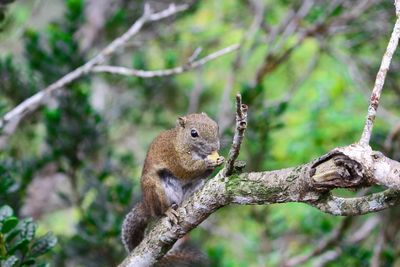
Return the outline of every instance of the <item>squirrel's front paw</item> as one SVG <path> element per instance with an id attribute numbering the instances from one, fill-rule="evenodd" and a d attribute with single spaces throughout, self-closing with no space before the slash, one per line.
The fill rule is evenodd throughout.
<path id="1" fill-rule="evenodd" d="M 169 208 L 165 213 L 165 214 L 168 218 L 170 223 L 175 224 L 175 225 L 179 223 L 179 216 L 177 211 L 176 210 L 177 206 L 173 206 Z"/>
<path id="2" fill-rule="evenodd" d="M 212 169 L 218 166 L 219 166 L 224 163 L 225 160 L 223 156 L 219 156 L 216 160 L 211 159 L 207 157 L 205 160 L 205 161 L 207 168 Z"/>

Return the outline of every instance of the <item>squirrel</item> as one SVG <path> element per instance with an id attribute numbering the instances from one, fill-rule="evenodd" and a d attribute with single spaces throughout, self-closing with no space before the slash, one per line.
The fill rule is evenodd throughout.
<path id="1" fill-rule="evenodd" d="M 192 194 L 204 184 L 205 178 L 209 176 L 217 166 L 221 165 L 224 161 L 224 157 L 218 155 L 217 151 L 221 148 L 218 134 L 219 130 L 217 123 L 210 118 L 204 113 L 200 114 L 191 114 L 178 118 L 175 128 L 163 132 L 156 137 L 151 144 L 147 154 L 142 172 L 141 179 L 142 200 L 126 215 L 122 227 L 122 240 L 127 251 L 132 251 L 143 239 L 145 230 L 151 220 L 164 215 L 168 216 L 172 222 L 177 222 L 176 217 L 176 209 L 186 198 Z"/>

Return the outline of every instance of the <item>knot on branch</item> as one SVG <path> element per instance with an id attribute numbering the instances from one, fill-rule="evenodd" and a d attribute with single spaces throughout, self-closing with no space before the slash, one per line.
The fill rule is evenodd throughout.
<path id="1" fill-rule="evenodd" d="M 319 189 L 325 189 L 327 190 L 338 187 L 345 188 L 359 187 L 361 185 L 365 184 L 366 179 L 364 179 L 365 175 L 362 165 L 358 162 L 352 159 L 338 150 L 335 150 L 316 160 L 316 162 L 311 166 L 310 171 L 310 177 L 314 186 Z"/>
<path id="2" fill-rule="evenodd" d="M 245 130 L 247 127 L 247 117 L 248 107 L 247 105 L 242 103 L 241 96 L 239 93 L 236 97 L 237 99 L 237 107 L 236 116 L 237 126 L 238 130 Z"/>

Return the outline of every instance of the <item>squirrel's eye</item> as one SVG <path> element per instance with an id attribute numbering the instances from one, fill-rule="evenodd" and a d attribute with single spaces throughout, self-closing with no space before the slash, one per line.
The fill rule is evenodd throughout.
<path id="1" fill-rule="evenodd" d="M 197 131 L 193 129 L 191 131 L 191 136 L 194 137 L 194 138 L 199 136 Z"/>

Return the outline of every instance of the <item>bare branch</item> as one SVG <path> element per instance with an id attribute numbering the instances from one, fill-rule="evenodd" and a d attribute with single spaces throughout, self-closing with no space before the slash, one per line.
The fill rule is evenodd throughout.
<path id="1" fill-rule="evenodd" d="M 169 76 L 183 73 L 188 71 L 202 66 L 208 62 L 238 49 L 240 45 L 234 44 L 211 54 L 198 60 L 190 62 L 186 65 L 173 68 L 169 69 L 159 70 L 154 70 L 150 71 L 134 69 L 124 67 L 116 66 L 96 66 L 91 69 L 92 72 L 104 72 L 114 74 L 130 76 L 135 76 L 145 78 L 151 78 L 156 77 Z"/>
<path id="2" fill-rule="evenodd" d="M 64 87 L 70 83 L 90 72 L 93 67 L 104 62 L 106 58 L 117 51 L 121 47 L 131 38 L 139 32 L 145 23 L 152 21 L 156 21 L 173 15 L 179 12 L 186 10 L 188 6 L 186 5 L 179 5 L 177 6 L 172 4 L 166 9 L 157 13 L 152 13 L 148 5 L 145 6 L 144 14 L 122 35 L 113 41 L 93 58 L 81 66 L 69 73 L 39 92 L 25 100 L 3 116 L 0 120 L 0 128 L 1 136 L 0 140 L 4 141 L 5 137 L 11 135 L 15 130 L 19 123 L 22 119 L 36 110 L 43 104 L 45 100 L 51 93 Z"/>
<path id="3" fill-rule="evenodd" d="M 116 11 L 112 7 L 112 1 L 104 0 L 87 0 L 85 7 L 85 21 L 81 28 L 76 32 L 79 42 L 79 47 L 81 51 L 86 51 L 92 47 L 98 37 L 99 33 L 103 28 L 107 18 L 109 14 Z"/>
<path id="4" fill-rule="evenodd" d="M 191 63 L 195 61 L 198 57 L 202 51 L 202 49 L 203 48 L 200 47 L 196 48 L 190 57 L 189 56 L 188 63 Z"/>
<path id="5" fill-rule="evenodd" d="M 380 211 L 396 205 L 400 204 L 400 194 L 398 191 L 390 190 L 390 189 L 385 191 L 377 193 L 362 197 L 350 198 L 344 198 L 330 195 L 324 199 L 312 204 L 315 207 L 326 213 L 339 216 L 361 215 L 369 213 L 374 212 Z M 355 206 L 357 210 L 354 210 Z"/>
<path id="6" fill-rule="evenodd" d="M 384 148 L 386 153 L 390 153 L 390 151 L 391 151 L 395 141 L 399 138 L 400 132 L 400 123 L 398 123 L 394 125 L 387 136 L 385 141 L 384 144 Z"/>
<path id="7" fill-rule="evenodd" d="M 351 20 L 356 18 L 370 6 L 374 1 L 370 0 L 364 1 L 358 1 L 356 5 L 349 11 L 331 20 L 329 20 L 318 22 L 309 27 L 300 29 L 299 34 L 295 43 L 289 47 L 285 49 L 280 49 L 279 47 L 275 49 L 276 53 L 270 51 L 265 55 L 263 63 L 258 69 L 254 79 L 253 84 L 260 84 L 268 74 L 275 70 L 278 66 L 288 58 L 289 58 L 295 49 L 301 45 L 307 37 L 314 36 L 326 37 L 332 34 L 332 28 L 336 28 L 346 23 Z M 335 1 L 330 8 L 333 11 L 337 1 Z M 296 16 L 293 13 L 292 16 Z M 290 20 L 293 18 L 289 18 L 289 22 Z M 283 28 L 279 30 L 285 30 Z M 279 53 L 278 51 L 284 51 Z"/>
<path id="8" fill-rule="evenodd" d="M 322 267 L 326 266 L 326 264 L 333 261 L 339 257 L 342 253 L 342 250 L 339 248 L 335 248 L 335 249 L 328 251 L 323 254 L 319 257 L 317 259 L 313 265 L 313 267 Z"/>
<path id="9" fill-rule="evenodd" d="M 316 267 L 322 267 L 329 263 L 337 259 L 344 252 L 339 248 L 349 244 L 353 245 L 361 242 L 369 237 L 378 224 L 380 220 L 377 216 L 373 216 L 365 221 L 358 229 L 356 232 L 349 236 L 343 241 L 331 250 L 323 254 L 315 260 L 313 266 Z"/>
<path id="10" fill-rule="evenodd" d="M 399 2 L 400 1 L 396 0 L 396 11 L 397 19 L 392 32 L 386 51 L 382 59 L 380 67 L 376 78 L 374 87 L 371 94 L 369 106 L 365 124 L 363 132 L 359 142 L 360 144 L 365 146 L 369 145 L 369 143 L 371 136 L 374 122 L 379 104 L 382 89 L 385 81 L 386 75 L 389 69 L 392 57 L 397 47 L 400 36 L 400 19 Z"/>
<path id="11" fill-rule="evenodd" d="M 229 152 L 228 158 L 224 167 L 221 174 L 225 177 L 230 175 L 233 173 L 235 160 L 236 160 L 239 154 L 240 149 L 241 145 L 244 135 L 244 133 L 247 127 L 247 113 L 248 109 L 247 105 L 243 104 L 241 95 L 237 93 L 236 100 L 236 127 L 231 148 Z"/>
<path id="12" fill-rule="evenodd" d="M 399 0 L 395 0 L 395 4 L 396 16 L 399 17 L 400 17 L 400 1 Z"/>
<path id="13" fill-rule="evenodd" d="M 358 230 L 353 233 L 351 234 L 353 235 L 348 235 L 346 239 L 346 243 L 355 244 L 360 242 L 369 236 L 371 232 L 375 229 L 380 222 L 381 221 L 379 217 L 377 216 L 373 216 L 368 219 L 359 227 L 358 226 Z"/>
<path id="14" fill-rule="evenodd" d="M 381 227 L 381 229 L 377 238 L 374 248 L 370 266 L 373 267 L 377 267 L 381 266 L 381 255 L 385 245 L 385 231 L 384 227 Z"/>
<path id="15" fill-rule="evenodd" d="M 277 29 L 281 28 L 282 30 L 279 40 L 273 43 L 273 45 L 269 51 L 268 53 L 271 54 L 277 54 L 282 48 L 285 43 L 290 36 L 298 29 L 300 22 L 309 12 L 313 6 L 315 1 L 313 0 L 304 0 L 306 1 L 302 1 L 302 4 L 299 9 L 295 12 L 292 10 L 289 11 L 289 14 L 291 14 L 288 21 L 283 20 L 280 24 L 284 24 L 279 26 L 278 25 Z"/>
<path id="16" fill-rule="evenodd" d="M 346 217 L 339 223 L 338 227 L 333 230 L 328 237 L 324 239 L 320 242 L 317 245 L 309 254 L 297 256 L 290 259 L 283 264 L 284 267 L 298 266 L 308 261 L 312 258 L 323 253 L 327 249 L 336 243 L 340 242 L 344 235 L 346 231 L 351 225 L 353 217 Z"/>

